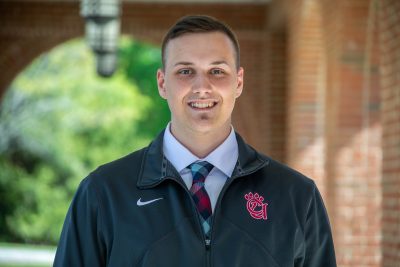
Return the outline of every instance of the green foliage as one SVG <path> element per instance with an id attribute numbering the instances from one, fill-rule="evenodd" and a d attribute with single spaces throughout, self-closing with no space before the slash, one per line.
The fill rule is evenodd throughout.
<path id="1" fill-rule="evenodd" d="M 159 64 L 159 49 L 135 42 L 129 39 L 123 39 L 120 46 L 121 56 L 120 68 L 112 79 L 104 79 L 96 76 L 92 53 L 80 39 L 68 42 L 35 60 L 12 84 L 0 106 L 0 241 L 19 241 L 56 244 L 66 212 L 74 192 L 81 179 L 97 166 L 144 146 L 164 127 L 169 118 L 169 113 L 165 103 L 158 95 L 155 79 L 155 74 Z"/>
<path id="2" fill-rule="evenodd" d="M 138 123 L 140 124 L 142 130 L 139 134 L 148 134 L 155 135 L 166 125 L 170 118 L 169 108 L 165 100 L 160 97 L 157 89 L 156 76 L 157 69 L 161 68 L 161 53 L 160 49 L 154 47 L 149 49 L 149 47 L 137 42 L 132 44 L 132 46 L 121 46 L 120 53 L 120 65 L 129 79 L 136 82 L 141 93 L 150 97 L 153 101 L 152 111 L 145 114 L 140 118 Z M 150 77 L 147 79 L 143 79 L 143 77 Z M 158 123 L 147 123 L 154 121 Z M 123 39 L 123 43 L 127 41 Z M 163 127 L 159 128 L 161 124 Z"/>

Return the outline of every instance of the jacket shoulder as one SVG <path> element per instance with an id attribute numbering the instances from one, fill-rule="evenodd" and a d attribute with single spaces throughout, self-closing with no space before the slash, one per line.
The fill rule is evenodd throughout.
<path id="1" fill-rule="evenodd" d="M 276 185 L 287 186 L 294 186 L 298 185 L 302 188 L 308 187 L 313 191 L 315 187 L 314 181 L 301 173 L 286 165 L 278 161 L 277 161 L 257 150 L 245 142 L 243 138 L 238 134 L 236 134 L 239 150 L 239 157 L 240 167 L 244 173 L 254 174 L 260 176 L 261 180 L 268 183 L 272 182 Z"/>
<path id="2" fill-rule="evenodd" d="M 264 167 L 264 171 L 268 173 L 268 176 L 273 177 L 273 179 L 278 181 L 286 186 L 291 187 L 299 187 L 304 189 L 308 189 L 312 191 L 316 189 L 316 185 L 313 179 L 294 169 L 283 163 L 273 159 L 263 154 L 258 155 L 269 163 Z"/>
<path id="3" fill-rule="evenodd" d="M 141 168 L 143 160 L 143 156 L 146 151 L 147 147 L 138 150 L 133 152 L 125 156 L 115 160 L 99 166 L 99 167 L 89 174 L 89 179 L 94 183 L 110 182 L 119 180 L 124 178 L 132 179 L 136 180 Z"/>

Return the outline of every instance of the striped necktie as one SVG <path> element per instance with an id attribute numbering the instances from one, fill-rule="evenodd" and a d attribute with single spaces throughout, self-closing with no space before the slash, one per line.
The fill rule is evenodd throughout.
<path id="1" fill-rule="evenodd" d="M 190 190 L 191 194 L 194 201 L 200 214 L 202 226 L 205 234 L 208 235 L 210 230 L 212 210 L 211 205 L 210 199 L 205 189 L 204 184 L 205 180 L 209 173 L 214 167 L 213 165 L 205 161 L 197 162 L 190 165 L 189 166 L 192 174 L 193 180 L 192 186 Z"/>

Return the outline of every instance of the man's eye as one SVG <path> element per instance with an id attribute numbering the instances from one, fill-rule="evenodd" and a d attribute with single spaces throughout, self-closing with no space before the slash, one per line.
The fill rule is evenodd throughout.
<path id="1" fill-rule="evenodd" d="M 192 74 L 192 71 L 189 69 L 181 69 L 183 70 L 179 70 L 178 73 L 182 75 L 188 75 Z"/>
<path id="2" fill-rule="evenodd" d="M 211 69 L 211 74 L 216 75 L 220 75 L 224 73 L 224 71 L 220 69 L 213 69 L 212 71 Z"/>

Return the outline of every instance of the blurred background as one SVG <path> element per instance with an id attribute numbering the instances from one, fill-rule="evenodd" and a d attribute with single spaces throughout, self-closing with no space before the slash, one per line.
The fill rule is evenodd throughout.
<path id="1" fill-rule="evenodd" d="M 338 266 L 400 267 L 400 0 L 286 0 L 174 1 L 160 0 L 150 1 L 122 0 L 119 14 L 120 32 L 115 39 L 116 70 L 99 76 L 96 70 L 99 60 L 89 46 L 79 0 L 0 0 L 0 266 L 50 266 L 66 212 L 78 184 L 88 173 L 99 165 L 127 154 L 148 144 L 165 126 L 169 120 L 168 105 L 158 96 L 155 74 L 160 65 L 160 42 L 168 27 L 181 16 L 189 14 L 208 14 L 227 22 L 237 34 L 241 45 L 242 65 L 245 69 L 245 88 L 234 113 L 234 127 L 253 146 L 266 154 L 295 168 L 315 180 L 323 196 L 333 228 Z"/>

